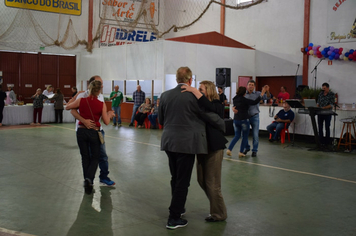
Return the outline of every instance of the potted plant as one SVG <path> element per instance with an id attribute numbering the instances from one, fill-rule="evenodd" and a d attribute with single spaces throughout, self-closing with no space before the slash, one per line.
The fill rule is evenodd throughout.
<path id="1" fill-rule="evenodd" d="M 308 88 L 304 88 L 303 90 L 298 92 L 298 93 L 301 97 L 303 99 L 309 99 L 311 95 L 311 90 Z"/>
<path id="2" fill-rule="evenodd" d="M 298 92 L 300 96 L 304 99 L 313 99 L 313 98 L 317 100 L 320 93 L 322 91 L 321 88 L 314 89 L 312 88 L 304 88 L 302 91 Z"/>

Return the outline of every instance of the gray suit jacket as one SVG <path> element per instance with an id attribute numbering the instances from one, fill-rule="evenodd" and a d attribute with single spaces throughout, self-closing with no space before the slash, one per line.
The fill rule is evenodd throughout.
<path id="1" fill-rule="evenodd" d="M 180 153 L 195 154 L 207 154 L 208 152 L 205 122 L 203 120 L 203 119 L 221 129 L 224 129 L 224 122 L 217 114 L 213 113 L 207 115 L 199 108 L 197 99 L 192 93 L 186 92 L 182 93 L 180 84 L 175 88 L 162 93 L 160 100 L 158 120 L 160 124 L 164 126 L 161 141 L 161 150 Z"/>

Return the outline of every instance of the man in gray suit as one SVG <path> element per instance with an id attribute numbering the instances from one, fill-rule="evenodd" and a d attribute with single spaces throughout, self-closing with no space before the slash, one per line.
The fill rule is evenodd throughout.
<path id="1" fill-rule="evenodd" d="M 187 67 L 182 67 L 177 70 L 176 79 L 178 84 L 176 88 L 167 91 L 161 94 L 158 116 L 160 124 L 164 126 L 161 141 L 161 150 L 165 151 L 169 160 L 169 166 L 171 174 L 171 189 L 172 197 L 169 209 L 170 213 L 166 228 L 173 229 L 186 226 L 188 221 L 181 218 L 181 214 L 185 212 L 184 208 L 185 204 L 195 159 L 195 154 L 207 154 L 208 152 L 205 123 L 202 119 L 206 120 L 207 118 L 199 107 L 197 99 L 192 93 L 182 93 L 181 86 L 185 84 L 191 85 L 192 81 L 192 71 Z M 209 117 L 209 121 L 216 124 L 221 121 L 224 127 L 224 121 L 216 114 L 216 119 Z"/>

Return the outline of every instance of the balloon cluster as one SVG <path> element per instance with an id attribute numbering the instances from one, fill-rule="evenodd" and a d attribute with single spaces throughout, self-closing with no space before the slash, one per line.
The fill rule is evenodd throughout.
<path id="1" fill-rule="evenodd" d="M 356 61 L 356 50 L 351 49 L 349 50 L 341 48 L 335 48 L 332 46 L 327 47 L 323 47 L 319 45 L 314 45 L 313 43 L 309 43 L 308 47 L 305 48 L 305 52 L 309 55 L 319 58 L 325 58 L 331 60 L 339 60 L 352 61 Z"/>

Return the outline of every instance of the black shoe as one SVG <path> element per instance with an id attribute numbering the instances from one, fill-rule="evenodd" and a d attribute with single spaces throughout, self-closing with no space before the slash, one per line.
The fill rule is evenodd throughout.
<path id="1" fill-rule="evenodd" d="M 129 127 L 133 127 L 133 123 L 131 123 L 130 122 Z"/>
<path id="2" fill-rule="evenodd" d="M 270 140 L 268 141 L 273 143 L 273 142 L 277 140 L 274 139 L 268 139 Z"/>
<path id="3" fill-rule="evenodd" d="M 181 217 L 186 214 L 186 210 L 185 207 L 182 213 L 181 212 Z"/>
<path id="4" fill-rule="evenodd" d="M 93 186 L 91 180 L 88 178 L 87 177 L 84 181 L 84 186 L 86 195 L 87 194 L 91 194 L 93 191 Z"/>
<path id="5" fill-rule="evenodd" d="M 251 149 L 244 149 L 246 150 L 242 153 L 246 155 L 250 150 Z"/>
<path id="6" fill-rule="evenodd" d="M 252 152 L 252 156 L 251 154 L 252 157 L 257 157 L 257 152 Z"/>
<path id="7" fill-rule="evenodd" d="M 184 219 L 180 218 L 178 219 L 168 219 L 168 221 L 166 227 L 168 229 L 176 229 L 181 227 L 185 227 L 188 223 L 188 221 Z"/>

